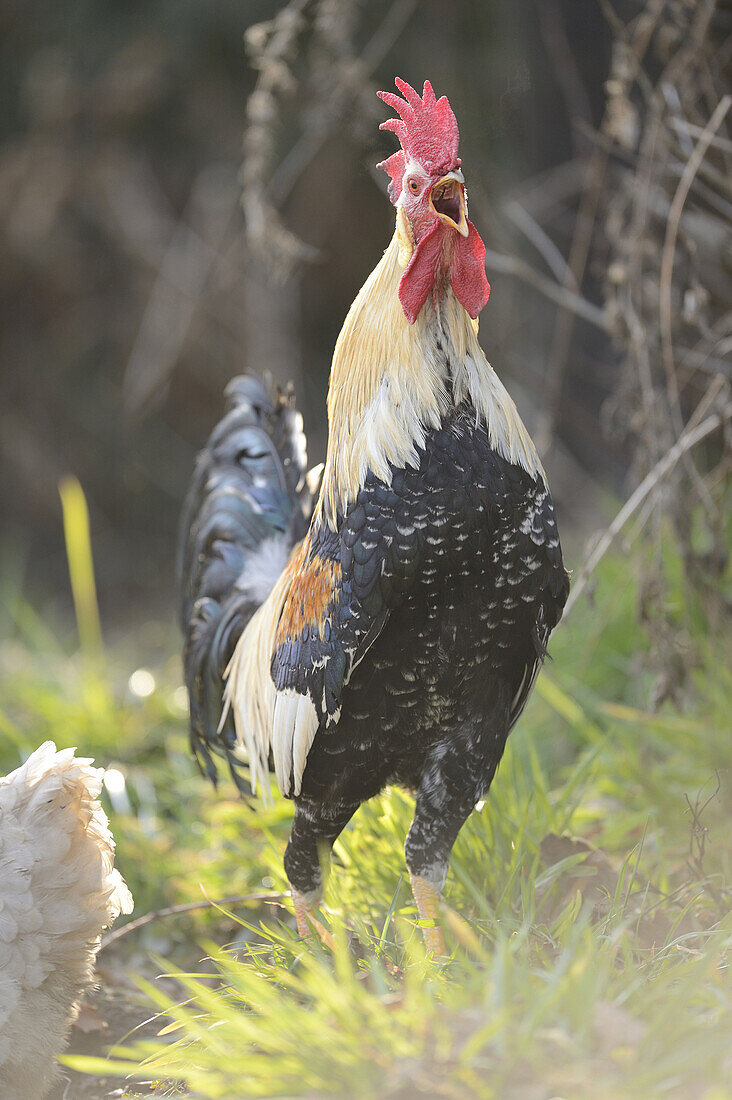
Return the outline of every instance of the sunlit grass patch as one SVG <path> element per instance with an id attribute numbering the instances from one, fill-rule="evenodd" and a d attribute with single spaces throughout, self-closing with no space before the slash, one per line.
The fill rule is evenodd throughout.
<path id="1" fill-rule="evenodd" d="M 454 959 L 443 969 L 426 960 L 418 937 L 398 919 L 394 948 L 378 951 L 376 941 L 349 944 L 345 926 L 336 919 L 336 957 L 298 941 L 286 930 L 260 932 L 261 945 L 230 953 L 211 948 L 217 981 L 176 971 L 184 996 L 176 1002 L 148 983 L 148 996 L 160 1013 L 160 1040 L 113 1051 L 104 1072 L 185 1082 L 194 1095 L 207 1097 L 382 1096 L 510 1097 L 563 1095 L 597 1097 L 722 1096 L 712 1088 L 730 1069 L 726 1032 L 732 1022 L 732 1000 L 724 977 L 732 930 L 728 920 L 689 947 L 676 937 L 645 959 L 635 951 L 628 928 L 618 916 L 594 925 L 583 906 L 570 901 L 558 918 L 554 938 L 539 934 L 530 923 L 494 921 L 488 936 L 460 920 L 446 922 Z M 96 1065 L 71 1059 L 68 1064 L 94 1071 Z"/>
<path id="2" fill-rule="evenodd" d="M 403 844 L 414 804 L 408 795 L 393 789 L 363 806 L 337 842 L 322 915 L 338 941 L 335 955 L 295 937 L 287 903 L 236 905 L 231 913 L 215 907 L 169 922 L 165 950 L 175 961 L 155 961 L 176 983 L 141 982 L 153 1012 L 160 1013 L 157 1039 L 127 1043 L 103 1059 L 68 1059 L 73 1066 L 142 1082 L 161 1081 L 163 1091 L 203 1097 L 479 1097 L 514 1100 L 732 1097 L 732 999 L 728 968 L 732 929 L 732 853 L 727 839 L 732 799 L 732 740 L 728 735 L 732 674 L 723 659 L 726 638 L 707 636 L 696 611 L 685 620 L 694 660 L 682 707 L 647 708 L 652 678 L 644 661 L 648 643 L 635 615 L 635 584 L 626 559 L 610 558 L 603 565 L 594 606 L 579 606 L 551 643 L 552 656 L 508 748 L 489 795 L 461 832 L 453 853 L 442 918 L 452 959 L 442 968 L 426 959 L 405 871 Z M 0 764 L 5 771 L 49 737 L 116 769 L 104 796 L 118 845 L 118 863 L 136 897 L 136 916 L 164 905 L 287 889 L 281 861 L 293 811 L 279 798 L 271 810 L 239 799 L 225 775 L 217 793 L 200 777 L 189 755 L 175 629 L 156 632 L 158 660 L 142 654 L 137 634 L 99 651 L 87 583 L 82 651 L 74 638 L 58 638 L 17 589 L 3 601 L 7 628 L 0 656 Z M 159 951 L 160 921 L 127 940 Z M 76 588 L 88 582 L 91 556 L 78 551 Z M 194 974 L 186 971 L 198 943 L 207 957 Z"/>

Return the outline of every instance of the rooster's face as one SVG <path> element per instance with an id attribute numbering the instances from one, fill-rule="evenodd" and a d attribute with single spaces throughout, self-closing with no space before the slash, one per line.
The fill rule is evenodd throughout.
<path id="1" fill-rule="evenodd" d="M 417 161 L 413 160 L 407 164 L 402 183 L 402 189 L 397 204 L 403 208 L 412 228 L 415 244 L 419 243 L 428 232 L 440 224 L 464 237 L 468 237 L 467 208 L 463 174 L 459 167 L 447 173 L 428 173 Z"/>
<path id="2" fill-rule="evenodd" d="M 449 286 L 471 317 L 475 318 L 487 300 L 489 291 L 484 268 L 485 246 L 467 216 L 467 200 L 458 149 L 459 135 L 456 119 L 446 97 L 436 98 L 429 80 L 425 82 L 422 97 L 405 81 L 397 79 L 396 84 L 404 99 L 392 93 L 378 92 L 379 97 L 399 113 L 400 119 L 388 119 L 380 127 L 394 131 L 402 147 L 381 164 L 390 176 L 389 194 L 392 202 L 407 218 L 412 253 L 399 285 L 399 297 L 406 319 L 413 324 L 430 295 L 437 298 Z"/>

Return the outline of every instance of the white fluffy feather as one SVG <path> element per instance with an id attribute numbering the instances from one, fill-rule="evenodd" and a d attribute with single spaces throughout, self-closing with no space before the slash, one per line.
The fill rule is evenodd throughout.
<path id="1" fill-rule="evenodd" d="M 245 593 L 258 604 L 262 603 L 269 595 L 283 571 L 290 556 L 291 550 L 290 540 L 287 536 L 281 535 L 264 540 L 255 550 L 248 554 L 245 568 L 236 584 L 236 588 Z"/>
<path id="2" fill-rule="evenodd" d="M 114 842 L 99 800 L 104 771 L 91 767 L 92 760 L 76 758 L 72 748 L 58 751 L 50 740 L 34 752 L 22 767 L 0 779 L 0 1096 L 5 1100 L 42 1100 L 54 1076 L 55 1056 L 64 1048 L 67 1031 L 76 1014 L 78 997 L 91 981 L 102 929 L 111 925 L 119 914 L 132 912 L 132 898 L 119 872 L 114 869 Z"/>

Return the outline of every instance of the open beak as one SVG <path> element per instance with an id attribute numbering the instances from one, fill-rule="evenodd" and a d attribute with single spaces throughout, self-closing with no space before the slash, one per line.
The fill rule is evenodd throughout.
<path id="1" fill-rule="evenodd" d="M 438 218 L 466 238 L 469 232 L 467 223 L 464 181 L 463 174 L 459 169 L 445 175 L 431 188 L 430 197 L 430 202 Z"/>

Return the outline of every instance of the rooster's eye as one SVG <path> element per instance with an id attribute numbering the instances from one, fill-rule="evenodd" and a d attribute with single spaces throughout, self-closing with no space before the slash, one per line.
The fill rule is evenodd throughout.
<path id="1" fill-rule="evenodd" d="M 419 183 L 414 179 L 410 179 L 408 182 L 409 189 L 415 194 L 419 191 Z"/>

